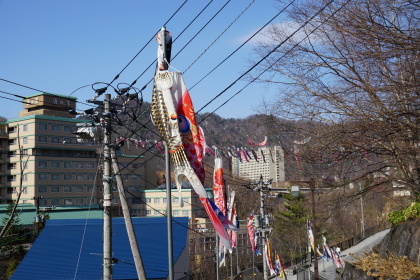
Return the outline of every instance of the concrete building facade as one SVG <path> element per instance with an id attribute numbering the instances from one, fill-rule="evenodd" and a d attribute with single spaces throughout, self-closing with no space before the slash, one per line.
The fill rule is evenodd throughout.
<path id="1" fill-rule="evenodd" d="M 247 160 L 243 158 L 241 159 L 237 157 L 232 157 L 232 172 L 234 175 L 249 179 L 249 180 L 254 181 L 259 180 L 261 175 L 265 181 L 272 179 L 274 183 L 281 182 L 285 182 L 285 165 L 284 154 L 283 149 L 279 146 L 272 147 L 260 147 L 256 152 L 258 159 L 253 158 Z"/>

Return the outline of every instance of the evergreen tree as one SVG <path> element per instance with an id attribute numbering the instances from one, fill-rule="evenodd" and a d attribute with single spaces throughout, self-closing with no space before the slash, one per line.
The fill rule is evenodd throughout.
<path id="1" fill-rule="evenodd" d="M 290 194 L 284 194 L 283 196 L 285 201 L 283 205 L 284 209 L 278 211 L 275 217 L 273 239 L 277 241 L 276 247 L 279 247 L 283 258 L 287 261 L 291 261 L 305 254 L 305 250 L 307 246 L 307 240 L 306 222 L 309 216 L 309 210 L 306 206 L 306 199 L 300 192 L 298 196 L 294 196 Z"/>

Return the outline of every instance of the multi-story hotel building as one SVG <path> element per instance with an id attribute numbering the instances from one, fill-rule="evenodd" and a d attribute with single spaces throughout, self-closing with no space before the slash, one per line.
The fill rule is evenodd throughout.
<path id="1" fill-rule="evenodd" d="M 91 141 L 80 141 L 75 134 L 77 125 L 90 121 L 79 119 L 69 113 L 70 109 L 76 109 L 76 98 L 72 97 L 46 93 L 40 93 L 27 97 L 24 101 L 24 110 L 19 113 L 19 117 L 11 119 L 4 123 L 0 123 L 0 204 L 6 204 L 17 200 L 20 192 L 19 204 L 36 204 L 37 199 L 40 207 L 54 209 L 54 206 L 71 206 L 101 204 L 103 195 L 102 178 L 103 166 L 102 147 Z M 166 211 L 166 190 L 157 190 L 156 167 L 156 157 L 154 153 L 135 145 L 124 145 L 118 152 L 118 160 L 127 198 L 132 216 L 157 216 Z M 177 191 L 173 195 L 173 216 L 187 216 L 193 219 L 206 216 L 194 191 L 190 189 L 183 190 L 185 205 L 182 209 L 177 201 Z M 114 216 L 122 215 L 116 183 L 112 182 Z"/>
<path id="2" fill-rule="evenodd" d="M 7 203 L 16 199 L 22 184 L 22 192 L 19 200 L 21 204 L 29 203 L 34 204 L 34 198 L 43 197 L 39 201 L 40 206 L 86 205 L 99 203 L 102 196 L 102 168 L 101 147 L 96 145 L 93 141 L 79 141 L 74 133 L 77 124 L 89 122 L 87 120 L 77 119 L 67 111 L 76 107 L 76 98 L 45 93 L 41 93 L 25 98 L 24 103 L 24 110 L 20 112 L 19 117 L 7 121 L 7 146 L 3 148 L 7 153 L 7 157 L 4 161 L 5 165 L 2 176 L 1 203 Z M 149 159 L 149 164 L 144 164 L 146 158 L 152 156 L 146 153 L 140 156 L 141 150 L 129 155 L 122 153 L 119 157 L 120 166 L 126 167 L 122 174 L 125 183 L 125 187 L 136 193 L 143 189 L 152 188 L 156 180 L 155 169 L 150 166 L 155 162 Z M 115 203 L 119 199 L 115 197 Z"/>
<path id="3" fill-rule="evenodd" d="M 273 183 L 281 182 L 285 182 L 285 165 L 284 154 L 283 149 L 279 146 L 275 146 L 273 147 L 260 147 L 256 152 L 258 158 L 252 157 L 252 159 L 240 159 L 237 157 L 232 157 L 232 172 L 234 175 L 249 179 L 249 180 L 254 181 L 259 180 L 262 174 L 264 180 L 268 180 L 273 179 Z"/>

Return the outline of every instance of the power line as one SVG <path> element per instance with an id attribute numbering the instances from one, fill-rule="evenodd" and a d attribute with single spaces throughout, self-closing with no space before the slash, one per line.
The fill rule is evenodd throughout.
<path id="1" fill-rule="evenodd" d="M 139 158 L 143 155 L 148 151 L 154 155 L 154 157 L 164 158 L 162 156 L 151 151 L 150 152 L 151 148 L 155 147 L 155 143 L 154 145 L 153 143 L 151 147 L 136 158 L 132 160 L 129 164 L 133 162 Z M 231 177 L 232 179 L 232 183 L 242 184 L 238 182 L 244 181 L 246 180 L 241 180 L 241 179 L 233 176 L 229 174 L 224 174 L 227 176 Z M 128 130 L 133 133 L 133 135 L 137 134 L 138 133 L 131 130 L 131 129 L 123 125 L 122 126 Z M 158 136 L 160 137 L 160 135 L 159 135 L 147 127 L 144 126 L 144 128 L 152 132 Z M 214 166 L 211 166 L 203 162 L 204 165 L 214 169 Z M 120 136 L 124 136 L 122 134 L 114 130 L 113 131 L 113 132 L 119 134 Z M 213 174 L 208 171 L 204 171 L 208 174 L 211 174 L 213 177 Z M 128 167 L 123 167 L 120 171 L 124 170 L 124 169 Z M 131 141 L 133 140 L 127 139 L 127 141 Z M 153 159 L 154 158 L 150 158 L 149 161 Z M 159 141 L 163 140 L 162 139 L 161 137 Z"/>
<path id="2" fill-rule="evenodd" d="M 194 40 L 209 23 L 224 9 L 231 0 L 228 0 L 207 22 L 190 40 L 186 43 L 176 55 L 172 57 L 172 60 L 174 60 L 185 48 L 187 46 Z M 143 76 L 148 69 L 156 62 L 156 58 L 140 75 L 136 78 L 132 84 L 132 85 L 136 83 L 139 78 Z M 145 89 L 150 82 L 154 80 L 153 79 L 152 77 L 142 88 L 143 89 Z M 179 38 L 180 35 L 174 39 L 174 41 Z M 186 30 L 184 29 L 181 34 Z M 191 23 L 188 25 L 189 26 Z"/>
<path id="3" fill-rule="evenodd" d="M 14 82 L 1 78 L 0 79 L 0 80 L 16 85 L 26 88 L 36 91 L 41 92 L 46 92 L 46 93 L 48 92 L 37 89 L 24 85 Z"/>
<path id="4" fill-rule="evenodd" d="M 199 123 L 203 122 L 206 119 L 213 114 L 219 109 L 229 102 L 234 97 L 244 90 L 247 87 L 254 82 L 263 74 L 273 67 L 272 66 L 276 64 L 296 47 L 299 45 L 318 29 L 324 24 L 346 5 L 351 1 L 349 0 L 340 7 L 325 20 L 319 25 L 307 34 L 304 38 L 294 45 L 274 62 L 269 65 L 266 69 L 259 74 L 249 82 L 242 88 L 228 99 L 219 106 L 209 114 L 206 115 Z M 281 44 L 281 45 L 297 32 L 302 28 L 305 26 L 302 26 L 297 30 L 290 36 L 285 39 Z M 200 111 L 207 105 L 207 103 L 204 107 L 199 110 Z M 308 22 L 304 24 L 306 25 Z M 326 8 L 325 6 L 324 9 Z"/>
<path id="5" fill-rule="evenodd" d="M 118 79 L 121 74 L 135 59 L 145 48 L 155 37 L 156 32 L 149 40 L 138 52 L 129 62 L 113 79 L 109 84 L 111 84 L 116 80 Z M 164 26 L 173 18 L 186 3 L 189 0 L 185 0 L 180 6 L 171 16 L 164 24 Z"/>
<path id="6" fill-rule="evenodd" d="M 184 74 L 203 56 L 205 52 L 210 49 L 217 40 L 231 27 L 244 13 L 244 12 L 248 10 L 251 5 L 256 1 L 254 0 L 252 0 L 252 2 L 236 17 L 225 29 L 210 45 L 193 61 L 183 72 Z"/>
<path id="7" fill-rule="evenodd" d="M 334 0 L 330 0 L 330 1 L 308 19 L 298 28 L 291 34 L 285 38 L 282 42 L 277 45 L 256 63 L 246 71 L 242 74 L 239 77 L 223 90 L 207 103 L 200 109 L 196 112 L 197 114 L 219 97 L 235 84 L 246 75 L 250 72 L 256 67 L 263 61 L 266 59 L 280 47 L 304 27 L 318 15 L 331 4 Z M 294 0 L 291 2 L 296 1 Z"/>
<path id="8" fill-rule="evenodd" d="M 264 28 L 269 24 L 277 17 L 281 14 L 292 4 L 297 0 L 293 0 L 287 5 L 273 17 L 265 24 L 251 36 L 243 43 L 236 49 L 223 60 L 211 70 L 190 88 L 191 91 L 197 84 L 198 84 L 214 71 L 216 69 L 219 67 L 247 43 L 254 37 Z"/>

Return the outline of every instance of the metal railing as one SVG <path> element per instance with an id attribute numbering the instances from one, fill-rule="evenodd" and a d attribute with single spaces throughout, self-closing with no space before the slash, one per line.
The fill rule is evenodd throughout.
<path id="1" fill-rule="evenodd" d="M 331 248 L 335 247 L 339 247 L 342 251 L 347 249 L 359 243 L 365 239 L 383 230 L 390 228 L 390 224 L 388 223 L 383 223 L 371 227 L 362 232 L 361 232 L 357 234 L 353 237 L 333 245 L 334 246 L 330 246 Z M 308 259 L 307 260 L 307 255 L 306 251 L 303 255 L 285 264 L 286 267 L 294 266 L 299 267 L 307 263 Z"/>

